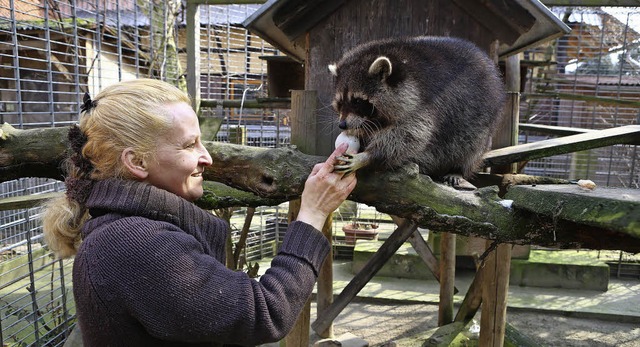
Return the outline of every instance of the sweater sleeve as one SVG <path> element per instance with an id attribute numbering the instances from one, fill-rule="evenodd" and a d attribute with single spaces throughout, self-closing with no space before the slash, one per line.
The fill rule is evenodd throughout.
<path id="1" fill-rule="evenodd" d="M 112 288 L 104 288 L 104 292 L 111 292 L 112 299 L 120 300 L 129 313 L 153 336 L 167 340 L 190 342 L 200 342 L 209 341 L 247 345 L 260 344 L 280 340 L 289 332 L 312 292 L 320 266 L 329 252 L 329 243 L 321 233 L 309 225 L 301 222 L 291 223 L 279 253 L 273 260 L 271 266 L 259 280 L 251 279 L 245 273 L 229 270 L 219 261 L 204 252 L 201 242 L 168 223 L 147 221 L 134 217 L 124 232 L 111 235 L 120 247 L 112 247 L 116 252 L 110 256 L 111 264 L 100 269 L 100 276 L 108 277 Z"/>

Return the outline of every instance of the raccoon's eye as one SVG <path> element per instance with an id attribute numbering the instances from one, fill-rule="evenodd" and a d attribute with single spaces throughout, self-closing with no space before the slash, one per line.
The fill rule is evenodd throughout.
<path id="1" fill-rule="evenodd" d="M 375 109 L 373 104 L 372 104 L 368 101 L 364 99 L 356 98 L 358 99 L 353 99 L 352 102 L 353 107 L 357 112 L 360 116 L 366 117 L 370 117 L 373 115 L 374 109 Z"/>
<path id="2" fill-rule="evenodd" d="M 352 100 L 354 106 L 359 107 L 365 106 L 369 104 L 369 102 L 363 99 L 357 98 Z"/>

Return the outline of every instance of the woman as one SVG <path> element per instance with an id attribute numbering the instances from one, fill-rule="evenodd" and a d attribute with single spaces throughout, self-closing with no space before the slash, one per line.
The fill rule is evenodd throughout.
<path id="1" fill-rule="evenodd" d="M 198 122 L 187 95 L 169 84 L 155 80 L 141 79 L 108 86 L 92 100 L 86 94 L 78 127 L 71 127 L 69 138 L 73 152 L 69 161 L 66 196 L 46 205 L 43 223 L 48 244 L 61 258 L 75 255 L 73 278 L 77 315 L 85 346 L 171 346 L 197 344 L 209 346 L 227 344 L 253 345 L 279 340 L 287 334 L 311 293 L 320 267 L 329 251 L 329 244 L 320 231 L 328 214 L 337 208 L 357 184 L 354 175 L 343 176 L 333 172 L 334 158 L 344 152 L 346 146 L 339 147 L 326 162 L 315 166 L 306 182 L 297 221 L 291 223 L 279 252 L 264 275 L 258 281 L 224 266 L 224 247 L 228 227 L 223 221 L 191 203 L 202 195 L 203 172 L 212 159 L 201 142 Z"/>

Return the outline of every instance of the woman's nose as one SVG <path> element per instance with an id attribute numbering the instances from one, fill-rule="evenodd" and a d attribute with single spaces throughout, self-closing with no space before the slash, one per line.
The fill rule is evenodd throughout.
<path id="1" fill-rule="evenodd" d="M 199 161 L 201 165 L 208 166 L 212 165 L 212 157 L 204 146 L 202 146 L 201 151 L 202 154 Z"/>

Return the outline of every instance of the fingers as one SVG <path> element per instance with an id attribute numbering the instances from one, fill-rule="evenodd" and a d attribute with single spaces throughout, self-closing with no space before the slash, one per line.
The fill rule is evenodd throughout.
<path id="1" fill-rule="evenodd" d="M 325 163 L 317 163 L 319 164 L 315 164 L 310 174 L 312 176 L 316 175 L 320 169 L 324 164 Z"/>
<path id="2" fill-rule="evenodd" d="M 321 166 L 319 170 L 316 174 L 324 175 L 325 174 L 330 173 L 334 171 L 334 165 L 336 162 L 336 157 L 343 155 L 347 148 L 348 148 L 348 144 L 342 142 L 334 151 Z M 313 170 L 312 173 L 313 175 Z"/>
<path id="3" fill-rule="evenodd" d="M 341 143 L 334 151 L 325 162 L 332 164 L 335 162 L 335 158 L 339 156 L 343 155 L 348 148 L 348 144 L 346 143 Z"/>

